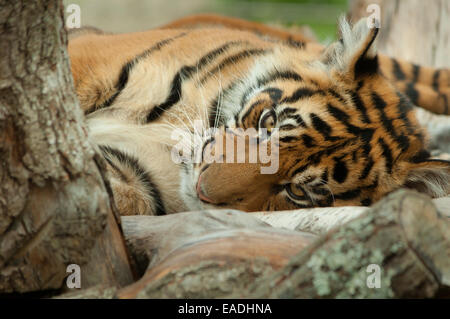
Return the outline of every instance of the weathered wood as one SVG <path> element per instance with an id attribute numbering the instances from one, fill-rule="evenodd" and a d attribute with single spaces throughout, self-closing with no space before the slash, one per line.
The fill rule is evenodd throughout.
<path id="1" fill-rule="evenodd" d="M 101 286 L 96 286 L 86 289 L 76 290 L 53 297 L 55 299 L 117 299 L 117 287 L 111 287 L 106 286 L 99 285 Z"/>
<path id="2" fill-rule="evenodd" d="M 450 223 L 427 196 L 408 190 L 400 190 L 381 201 L 355 219 L 325 234 L 313 242 L 315 236 L 307 234 L 272 228 L 248 214 L 228 210 L 184 213 L 167 216 L 132 216 L 122 217 L 127 243 L 141 269 L 147 269 L 144 276 L 137 282 L 122 289 L 99 287 L 83 292 L 60 296 L 64 298 L 277 298 L 321 298 L 325 297 L 348 298 L 433 297 L 447 296 L 450 285 Z M 368 274 L 367 268 L 371 264 L 380 265 L 380 288 L 368 288 L 367 283 Z M 434 200 L 441 211 L 448 211 L 448 198 Z"/>
<path id="3" fill-rule="evenodd" d="M 367 6 L 371 4 L 379 4 L 381 11 L 381 30 L 377 45 L 380 52 L 386 55 L 401 58 L 422 65 L 437 67 L 450 67 L 450 61 L 448 58 L 448 52 L 450 52 L 450 2 L 447 0 L 431 0 L 427 1 L 419 0 L 352 0 L 350 3 L 350 15 L 354 21 L 363 16 L 368 16 L 370 13 L 366 11 Z"/>
<path id="4" fill-rule="evenodd" d="M 306 233 L 277 229 L 271 227 L 248 214 L 235 211 L 219 211 L 191 212 L 159 217 L 147 216 L 122 217 L 124 232 L 130 250 L 142 270 L 149 265 L 144 276 L 137 282 L 118 291 L 119 298 L 203 298 L 222 297 L 230 293 L 238 291 L 248 286 L 257 278 L 284 266 L 290 258 L 311 243 L 316 236 Z"/>
<path id="5" fill-rule="evenodd" d="M 360 216 L 369 209 L 369 207 L 357 206 L 346 206 L 342 207 L 333 207 L 321 208 L 303 209 L 284 211 L 272 211 L 251 213 L 251 215 L 269 224 L 274 227 L 309 232 L 316 234 L 323 234 L 334 228 L 341 226 L 347 222 Z"/>
<path id="6" fill-rule="evenodd" d="M 260 279 L 248 289 L 228 297 L 272 298 L 350 298 L 433 297 L 447 291 L 450 286 L 448 280 L 450 272 L 450 221 L 437 212 L 436 208 L 428 197 L 418 193 L 406 190 L 400 190 L 390 195 L 375 205 L 364 215 L 329 233 L 291 259 L 288 265 L 280 271 Z M 369 274 L 365 271 L 370 264 L 380 265 L 381 271 L 381 288 L 368 288 L 366 281 Z"/>
<path id="7" fill-rule="evenodd" d="M 86 128 L 83 124 L 83 116 L 74 92 L 66 48 L 67 40 L 63 25 L 63 8 L 60 0 L 16 1 L 0 0 L 0 219 L 0 292 L 22 292 L 62 288 L 66 275 L 66 265 L 75 263 L 81 266 L 81 280 L 87 286 L 100 283 L 122 285 L 130 283 L 132 278 L 120 232 L 112 210 L 111 201 L 102 174 L 102 162 L 95 154 L 88 141 Z M 103 271 L 114 266 L 114 277 L 93 271 L 95 265 Z M 104 267 L 97 265 L 103 265 L 105 256 L 108 260 Z"/>
<path id="8" fill-rule="evenodd" d="M 274 227 L 309 232 L 320 235 L 325 233 L 333 229 L 341 226 L 367 212 L 371 208 L 360 206 L 344 206 L 340 207 L 333 207 L 319 208 L 303 209 L 284 211 L 271 211 L 251 213 L 252 216 L 265 222 Z M 439 212 L 450 217 L 450 196 L 432 200 Z"/>

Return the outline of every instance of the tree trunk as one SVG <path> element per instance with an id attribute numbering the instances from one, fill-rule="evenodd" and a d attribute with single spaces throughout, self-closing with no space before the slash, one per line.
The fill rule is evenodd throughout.
<path id="1" fill-rule="evenodd" d="M 102 160 L 96 156 L 88 141 L 86 128 L 83 123 L 83 116 L 74 92 L 66 48 L 67 37 L 63 27 L 63 7 L 61 1 L 54 0 L 20 1 L 0 0 L 0 215 L 0 292 L 22 292 L 62 288 L 67 264 L 80 264 L 82 286 L 86 287 L 100 282 L 122 286 L 132 281 L 126 253 L 112 208 L 107 186 L 102 175 Z M 89 271 L 101 262 L 106 271 L 102 273 Z"/>

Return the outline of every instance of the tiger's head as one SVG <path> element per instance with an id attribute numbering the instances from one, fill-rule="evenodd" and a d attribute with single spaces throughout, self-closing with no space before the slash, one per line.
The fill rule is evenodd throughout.
<path id="1" fill-rule="evenodd" d="M 221 125 L 216 133 L 201 145 L 203 159 L 206 153 L 215 155 L 227 146 L 238 150 L 239 136 L 244 139 L 244 161 L 236 162 L 236 151 L 231 161 L 227 152 L 221 152 L 218 161 L 184 164 L 180 194 L 191 209 L 218 207 L 239 209 L 244 211 L 281 210 L 324 206 L 369 205 L 390 192 L 401 187 L 415 188 L 434 197 L 443 196 L 450 192 L 450 162 L 430 159 L 425 147 L 425 136 L 415 117 L 411 103 L 380 74 L 375 42 L 379 29 L 368 27 L 366 21 L 362 20 L 352 27 L 344 19 L 341 23 L 341 39 L 319 54 L 308 53 L 303 50 L 281 47 L 268 56 L 260 58 L 248 78 L 225 92 L 221 112 L 217 117 Z M 257 148 L 270 148 L 270 158 L 277 161 L 276 171 L 268 173 L 261 172 L 272 165 L 258 156 L 257 161 L 252 161 L 249 154 Z M 242 135 L 250 128 L 256 134 Z"/>

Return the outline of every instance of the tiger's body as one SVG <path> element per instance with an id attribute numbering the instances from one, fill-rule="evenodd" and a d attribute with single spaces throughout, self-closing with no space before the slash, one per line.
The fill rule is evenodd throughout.
<path id="1" fill-rule="evenodd" d="M 391 191 L 403 186 L 413 187 L 434 196 L 443 196 L 449 192 L 450 166 L 448 162 L 429 159 L 425 147 L 425 137 L 415 118 L 408 96 L 417 104 L 432 111 L 448 114 L 449 71 L 420 67 L 377 55 L 374 46 L 377 29 L 368 29 L 362 21 L 352 29 L 346 22 L 342 24 L 343 39 L 326 48 L 299 35 L 290 37 L 270 29 L 255 30 L 259 24 L 240 25 L 238 20 L 224 18 L 225 28 L 192 28 L 192 21 L 183 21 L 158 29 L 132 34 L 102 34 L 96 31 L 83 33 L 69 41 L 69 52 L 76 91 L 86 116 L 92 142 L 98 146 L 106 159 L 115 200 L 121 214 L 163 214 L 208 208 L 234 208 L 246 211 L 279 210 L 319 206 L 369 205 Z M 193 133 L 195 121 L 200 121 L 204 128 L 219 127 L 219 132 L 201 143 L 201 150 L 213 148 L 218 140 L 233 144 L 239 128 L 276 129 L 279 139 L 278 170 L 272 174 L 261 174 L 262 162 L 250 163 L 247 158 L 243 163 L 175 163 L 172 152 L 179 141 L 173 138 L 174 128 Z M 254 139 L 260 147 L 275 142 L 259 138 Z M 245 149 L 251 148 L 251 140 L 246 140 Z"/>

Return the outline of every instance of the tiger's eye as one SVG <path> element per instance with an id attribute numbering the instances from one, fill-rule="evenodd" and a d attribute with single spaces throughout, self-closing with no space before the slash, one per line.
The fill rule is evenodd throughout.
<path id="1" fill-rule="evenodd" d="M 277 119 L 276 112 L 272 109 L 271 109 L 262 113 L 262 115 L 261 115 L 258 127 L 261 129 L 261 128 L 265 128 L 270 133 L 275 127 L 277 123 Z"/>
<path id="2" fill-rule="evenodd" d="M 308 200 L 308 197 L 307 197 L 305 192 L 301 186 L 297 184 L 293 184 L 291 183 L 286 185 L 286 191 L 291 198 L 295 200 Z"/>

